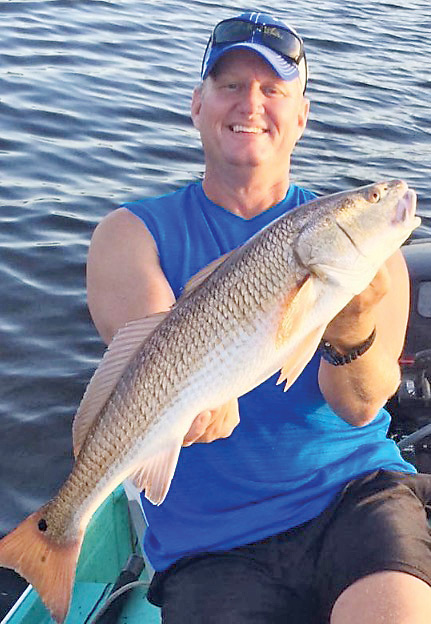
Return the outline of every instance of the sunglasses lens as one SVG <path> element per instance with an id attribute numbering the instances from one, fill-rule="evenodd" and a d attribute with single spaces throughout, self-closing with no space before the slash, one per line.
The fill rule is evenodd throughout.
<path id="1" fill-rule="evenodd" d="M 263 43 L 272 49 L 298 62 L 302 55 L 302 45 L 300 40 L 292 33 L 286 30 L 282 30 L 278 27 L 264 26 L 262 34 L 262 39 Z"/>
<path id="2" fill-rule="evenodd" d="M 213 34 L 215 43 L 226 43 L 247 40 L 253 32 L 255 26 L 251 23 L 238 20 L 228 20 L 218 24 L 215 28 Z"/>
<path id="3" fill-rule="evenodd" d="M 218 44 L 231 43 L 249 40 L 255 31 L 260 33 L 262 43 L 268 47 L 288 57 L 298 63 L 302 56 L 302 44 L 299 38 L 289 31 L 276 26 L 255 24 L 245 21 L 235 19 L 224 21 L 218 24 L 213 31 L 213 43 Z"/>

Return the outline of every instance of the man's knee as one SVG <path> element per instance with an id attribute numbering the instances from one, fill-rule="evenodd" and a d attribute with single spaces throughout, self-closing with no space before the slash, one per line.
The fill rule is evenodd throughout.
<path id="1" fill-rule="evenodd" d="M 404 572 L 394 571 L 384 571 L 371 574 L 355 582 L 340 595 L 333 608 L 330 620 L 331 624 L 382 624 L 431 624 L 431 588 L 425 581 Z"/>

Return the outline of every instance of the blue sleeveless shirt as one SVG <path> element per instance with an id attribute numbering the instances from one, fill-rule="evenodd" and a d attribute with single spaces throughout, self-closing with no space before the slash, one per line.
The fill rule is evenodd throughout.
<path id="1" fill-rule="evenodd" d="M 322 512 L 347 482 L 356 477 L 380 468 L 405 472 L 415 472 L 414 468 L 403 460 L 395 443 L 386 437 L 390 416 L 383 408 L 371 423 L 362 427 L 354 427 L 337 416 L 324 399 L 316 382 L 320 357 L 315 355 L 292 387 L 285 394 L 282 385 L 276 386 L 277 374 L 239 399 L 241 421 L 230 437 L 207 444 L 196 444 L 181 450 L 178 465 L 167 497 L 161 506 L 155 507 L 142 496 L 148 527 L 144 540 L 147 556 L 156 570 L 163 570 L 183 556 L 209 551 L 224 550 L 265 538 L 310 520 Z M 284 200 L 248 221 L 209 201 L 199 181 L 162 197 L 146 199 L 123 205 L 144 222 L 156 242 L 163 271 L 177 298 L 190 277 L 214 259 L 238 246 L 271 221 L 292 208 L 316 197 L 309 191 L 292 184 Z"/>

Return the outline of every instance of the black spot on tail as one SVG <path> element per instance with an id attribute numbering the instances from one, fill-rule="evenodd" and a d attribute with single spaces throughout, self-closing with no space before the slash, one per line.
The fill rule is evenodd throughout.
<path id="1" fill-rule="evenodd" d="M 38 523 L 38 527 L 40 531 L 44 532 L 47 530 L 48 526 L 46 520 L 42 518 Z"/>

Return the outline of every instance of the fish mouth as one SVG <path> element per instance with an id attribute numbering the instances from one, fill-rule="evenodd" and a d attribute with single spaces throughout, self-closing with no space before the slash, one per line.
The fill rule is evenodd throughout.
<path id="1" fill-rule="evenodd" d="M 409 225 L 416 222 L 416 228 L 420 223 L 421 221 L 419 217 L 415 216 L 417 201 L 417 196 L 415 191 L 411 189 L 407 189 L 403 196 L 399 200 L 397 204 L 393 221 L 396 224 L 402 224 Z"/>

